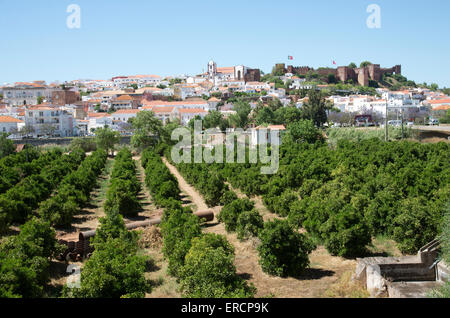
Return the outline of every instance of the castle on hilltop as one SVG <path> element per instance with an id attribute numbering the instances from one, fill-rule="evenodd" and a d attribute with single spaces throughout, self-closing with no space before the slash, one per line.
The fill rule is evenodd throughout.
<path id="1" fill-rule="evenodd" d="M 318 73 L 321 76 L 327 76 L 331 74 L 335 75 L 336 79 L 344 83 L 351 79 L 356 83 L 357 81 L 362 86 L 369 86 L 369 80 L 377 81 L 377 82 L 381 81 L 383 74 L 389 73 L 392 74 L 401 74 L 401 65 L 397 65 L 391 68 L 381 68 L 379 64 L 371 64 L 361 68 L 352 68 L 348 66 L 343 66 L 336 68 L 320 68 L 316 70 L 307 66 L 295 67 L 291 65 L 285 68 L 285 64 L 276 64 L 276 69 L 281 70 L 285 73 L 291 73 L 295 75 L 306 75 L 310 72 Z"/>

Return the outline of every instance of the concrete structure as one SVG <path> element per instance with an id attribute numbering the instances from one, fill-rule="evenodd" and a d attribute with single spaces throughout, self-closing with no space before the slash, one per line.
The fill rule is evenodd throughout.
<path id="1" fill-rule="evenodd" d="M 396 257 L 373 257 L 357 259 L 357 266 L 354 278 L 364 283 L 372 297 L 388 296 L 394 298 L 425 297 L 433 288 L 437 288 L 443 285 L 450 278 L 448 266 L 438 259 L 440 244 L 439 240 L 434 240 L 421 248 L 416 256 Z"/>

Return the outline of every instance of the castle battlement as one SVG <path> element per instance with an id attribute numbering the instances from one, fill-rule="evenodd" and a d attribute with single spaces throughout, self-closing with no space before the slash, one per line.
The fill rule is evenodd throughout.
<path id="1" fill-rule="evenodd" d="M 297 75 L 306 75 L 310 72 L 314 72 L 320 75 L 325 76 L 329 74 L 335 75 L 336 79 L 340 80 L 341 82 L 345 82 L 351 79 L 356 82 L 363 86 L 369 86 L 369 80 L 380 81 L 382 78 L 383 74 L 389 73 L 394 74 L 401 74 L 401 65 L 397 65 L 393 67 L 389 68 L 381 68 L 380 64 L 372 64 L 362 68 L 351 68 L 347 66 L 341 66 L 337 68 L 323 68 L 315 69 L 308 66 L 301 66 L 295 67 L 291 65 L 285 67 L 285 64 L 277 64 L 276 67 L 278 69 L 283 69 L 285 73 L 291 73 Z"/>

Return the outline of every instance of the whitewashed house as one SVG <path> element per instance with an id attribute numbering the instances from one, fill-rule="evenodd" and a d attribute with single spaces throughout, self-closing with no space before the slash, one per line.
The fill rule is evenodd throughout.
<path id="1" fill-rule="evenodd" d="M 63 137 L 68 137 L 73 136 L 74 132 L 75 122 L 73 115 L 60 107 L 46 106 L 41 106 L 30 106 L 25 108 L 25 124 L 34 128 L 33 136 L 36 137 L 52 134 L 51 135 Z"/>

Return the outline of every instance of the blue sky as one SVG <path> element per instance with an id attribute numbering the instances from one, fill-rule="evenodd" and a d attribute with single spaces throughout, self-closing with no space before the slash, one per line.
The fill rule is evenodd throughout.
<path id="1" fill-rule="evenodd" d="M 402 64 L 404 75 L 417 82 L 437 83 L 450 88 L 450 19 L 450 0 L 417 1 L 413 0 L 346 0 L 342 1 L 326 0 L 305 1 L 301 0 L 174 0 L 170 1 L 138 0 L 0 0 L 0 83 L 31 80 L 62 81 L 82 78 L 105 79 L 120 75 L 145 74 L 171 75 L 200 73 L 212 58 L 221 66 L 230 66 L 242 64 L 269 72 L 274 64 L 279 62 L 316 67 L 332 65 L 334 59 L 339 66 L 368 60 L 386 67 Z M 71 4 L 78 4 L 81 9 L 81 29 L 70 29 L 66 27 L 67 7 Z M 369 4 L 378 4 L 381 8 L 381 29 L 369 29 L 365 23 L 370 14 L 365 11 Z M 293 55 L 294 61 L 287 61 L 287 55 Z"/>

